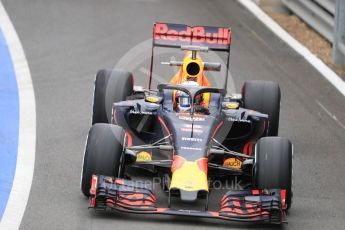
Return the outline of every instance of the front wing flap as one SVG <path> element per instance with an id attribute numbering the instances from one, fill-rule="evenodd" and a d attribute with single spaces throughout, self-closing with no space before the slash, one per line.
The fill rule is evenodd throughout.
<path id="1" fill-rule="evenodd" d="M 221 201 L 219 212 L 211 211 L 183 210 L 179 210 L 167 208 L 161 208 L 156 206 L 156 197 L 151 187 L 144 184 L 138 181 L 134 181 L 104 176 L 99 176 L 93 175 L 90 192 L 90 207 L 99 210 L 106 210 L 108 209 L 120 211 L 134 213 L 159 214 L 170 215 L 191 216 L 209 218 L 215 218 L 227 220 L 250 222 L 265 222 L 279 224 L 286 222 L 285 218 L 284 201 L 282 194 L 284 194 L 284 190 L 275 189 L 269 190 L 248 190 L 230 191 L 225 194 Z"/>

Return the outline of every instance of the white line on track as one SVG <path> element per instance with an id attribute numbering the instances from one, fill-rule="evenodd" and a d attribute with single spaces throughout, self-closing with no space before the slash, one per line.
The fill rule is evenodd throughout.
<path id="1" fill-rule="evenodd" d="M 36 111 L 34 91 L 29 68 L 24 51 L 13 25 L 1 1 L 0 2 L 0 25 L 9 49 L 14 68 L 18 86 L 19 98 L 19 117 L 20 115 L 18 150 L 16 168 L 12 189 L 0 225 L 0 229 L 8 230 L 17 229 L 19 228 L 28 200 L 32 182 L 34 170 L 36 141 Z"/>
<path id="2" fill-rule="evenodd" d="M 341 127 L 345 130 L 345 125 L 340 122 L 337 117 L 330 112 L 322 103 L 317 100 L 316 101 L 316 102 L 326 113 L 327 114 Z"/>
<path id="3" fill-rule="evenodd" d="M 249 0 L 237 0 L 244 6 L 254 15 L 275 34 L 281 39 L 285 42 L 293 49 L 302 56 L 317 70 L 321 73 L 323 77 L 329 81 L 344 97 L 345 95 L 345 83 L 337 74 L 318 58 L 313 54 L 304 46 L 294 38 L 281 27 L 270 17 L 257 6 L 253 1 Z"/>

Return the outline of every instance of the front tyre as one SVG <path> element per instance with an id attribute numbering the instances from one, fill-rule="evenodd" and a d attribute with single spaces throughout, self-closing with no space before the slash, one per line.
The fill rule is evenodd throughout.
<path id="1" fill-rule="evenodd" d="M 115 102 L 124 101 L 129 96 L 133 94 L 133 75 L 129 72 L 118 70 L 104 70 L 104 69 L 97 72 L 94 89 L 93 109 L 92 120 L 92 124 L 101 123 L 111 123 L 111 116 L 112 104 Z"/>
<path id="2" fill-rule="evenodd" d="M 280 137 L 263 137 L 256 143 L 255 154 L 255 162 L 253 176 L 253 187 L 259 189 L 286 189 L 286 199 L 287 209 L 291 208 L 292 198 L 292 167 L 293 147 L 291 143 L 288 139 Z"/>
<path id="3" fill-rule="evenodd" d="M 280 105 L 281 94 L 280 89 L 278 84 L 274 82 L 257 80 L 258 81 L 246 81 L 243 86 L 242 95 L 245 108 L 257 111 L 268 115 L 269 123 L 268 136 L 277 136 L 278 134 L 279 125 Z"/>
<path id="4" fill-rule="evenodd" d="M 89 131 L 86 143 L 84 158 L 82 169 L 81 188 L 83 194 L 87 197 L 89 196 L 89 192 L 91 185 L 91 178 L 93 174 L 97 174 L 102 175 L 115 177 L 119 176 L 119 172 L 121 167 L 120 163 L 122 154 L 124 149 L 125 135 L 124 130 L 120 127 L 115 125 L 109 124 L 94 124 Z"/>

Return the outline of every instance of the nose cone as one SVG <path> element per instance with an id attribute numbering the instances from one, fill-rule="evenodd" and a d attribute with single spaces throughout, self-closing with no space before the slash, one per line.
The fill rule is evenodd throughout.
<path id="1" fill-rule="evenodd" d="M 181 200 L 185 202 L 194 202 L 197 198 L 199 192 L 201 191 L 208 192 L 207 167 L 207 158 L 201 158 L 196 161 L 186 161 L 183 157 L 175 155 L 173 162 L 172 169 L 172 178 L 170 186 L 170 190 L 179 190 L 180 194 Z"/>
<path id="2" fill-rule="evenodd" d="M 180 198 L 182 202 L 189 203 L 195 202 L 197 200 L 198 194 L 199 191 L 185 191 L 180 189 Z"/>

